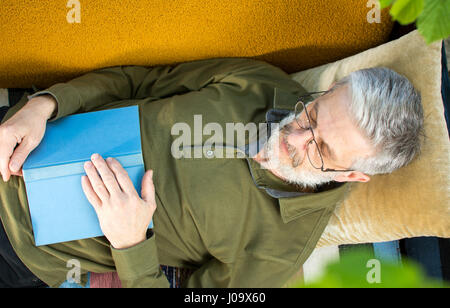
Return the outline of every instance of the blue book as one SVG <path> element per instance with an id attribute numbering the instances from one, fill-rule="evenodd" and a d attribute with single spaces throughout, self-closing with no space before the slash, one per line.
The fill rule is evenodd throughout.
<path id="1" fill-rule="evenodd" d="M 116 158 L 128 173 L 138 193 L 140 194 L 142 178 L 145 172 L 142 155 L 138 106 L 72 115 L 47 124 L 46 133 L 41 143 L 28 157 L 23 167 L 23 173 L 36 246 L 45 245 L 94 237 L 103 236 L 95 210 L 84 195 L 81 184 L 81 177 L 86 174 L 84 170 L 84 162 L 89 161 L 92 154 L 97 153 L 105 158 L 110 157 Z"/>

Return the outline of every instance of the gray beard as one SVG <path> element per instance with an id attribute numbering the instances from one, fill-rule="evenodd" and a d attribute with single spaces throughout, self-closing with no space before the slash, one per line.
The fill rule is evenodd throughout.
<path id="1" fill-rule="evenodd" d="M 320 171 L 315 169 L 307 169 L 306 164 L 310 164 L 309 161 L 305 162 L 300 168 L 299 166 L 305 159 L 308 160 L 305 153 L 304 157 L 300 157 L 295 148 L 286 142 L 291 163 L 282 163 L 280 160 L 280 150 L 279 145 L 280 137 L 287 141 L 287 136 L 291 133 L 292 129 L 287 125 L 293 122 L 295 115 L 291 113 L 281 121 L 279 126 L 273 129 L 270 137 L 264 146 L 266 162 L 265 163 L 266 167 L 273 170 L 282 177 L 289 183 L 298 185 L 305 188 L 316 188 L 321 185 L 334 180 L 335 176 L 334 174 Z"/>

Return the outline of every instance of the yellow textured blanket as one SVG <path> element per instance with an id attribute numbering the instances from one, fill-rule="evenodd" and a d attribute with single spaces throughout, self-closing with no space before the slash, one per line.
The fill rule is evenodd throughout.
<path id="1" fill-rule="evenodd" d="M 44 0 L 37 1 L 7 0 L 0 3 L 0 87 L 24 87 L 33 84 L 42 87 L 70 79 L 85 72 L 102 67 L 118 65 L 150 65 L 166 64 L 213 57 L 249 57 L 261 59 L 276 65 L 291 73 L 341 59 L 386 42 L 393 25 L 386 9 L 380 12 L 380 23 L 369 23 L 368 19 L 376 18 L 375 1 L 369 0 L 188 0 Z"/>

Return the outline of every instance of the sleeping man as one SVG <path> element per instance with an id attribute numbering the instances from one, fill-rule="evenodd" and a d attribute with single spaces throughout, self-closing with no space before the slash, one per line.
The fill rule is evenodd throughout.
<path id="1" fill-rule="evenodd" d="M 310 94 L 282 70 L 262 61 L 239 58 L 221 58 L 196 61 L 170 66 L 143 67 L 131 66 L 111 67 L 92 72 L 65 83 L 60 83 L 26 97 L 8 111 L 0 127 L 0 169 L 4 182 L 0 181 L 0 214 L 6 239 L 0 248 L 2 255 L 9 253 L 11 271 L 28 274 L 25 282 L 39 279 L 51 286 L 57 286 L 67 279 L 69 260 L 79 261 L 83 282 L 87 273 L 116 272 L 124 287 L 168 287 L 168 279 L 162 270 L 163 266 L 188 270 L 190 274 L 182 283 L 182 287 L 281 287 L 298 270 L 312 252 L 337 204 L 344 198 L 350 182 L 368 182 L 371 175 L 391 172 L 409 163 L 420 151 L 423 117 L 420 95 L 406 78 L 386 68 L 374 68 L 357 71 L 335 83 L 325 92 Z M 84 165 L 86 175 L 79 178 L 85 194 L 94 208 L 105 236 L 39 247 L 35 247 L 21 168 L 29 153 L 38 146 L 44 135 L 46 123 L 73 114 L 121 107 L 139 105 L 143 155 L 146 169 L 140 193 L 136 191 L 123 168 L 115 159 L 92 153 L 92 159 Z M 239 123 L 248 128 L 252 122 L 258 129 L 257 138 L 249 137 L 238 145 L 227 137 L 226 141 L 210 143 L 208 150 L 201 150 L 211 137 L 211 125 L 225 132 L 228 123 Z M 180 128 L 193 128 L 200 116 L 205 129 L 180 143 Z M 147 233 L 147 227 L 153 218 L 154 228 Z"/>

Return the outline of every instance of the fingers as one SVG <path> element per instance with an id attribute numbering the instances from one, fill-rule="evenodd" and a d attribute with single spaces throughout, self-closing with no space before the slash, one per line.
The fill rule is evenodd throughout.
<path id="1" fill-rule="evenodd" d="M 87 175 L 87 179 L 82 179 L 83 189 L 89 199 L 88 195 L 95 195 L 98 199 L 91 197 L 89 198 L 94 199 L 91 203 L 106 201 L 112 196 L 120 194 L 122 191 L 127 194 L 137 194 L 134 186 L 126 171 L 117 160 L 113 158 L 108 158 L 106 161 L 99 155 L 95 153 L 92 157 L 92 162 L 85 162 L 85 170 Z M 153 170 L 149 170 L 144 175 L 142 182 L 142 188 L 141 192 L 142 198 L 145 202 L 156 204 L 155 199 L 155 190 L 152 178 L 153 174 Z"/>
<path id="2" fill-rule="evenodd" d="M 26 159 L 32 150 L 35 148 L 36 144 L 32 142 L 31 143 L 29 138 L 24 138 L 14 151 L 11 157 L 9 165 L 10 170 L 12 173 L 16 173 L 20 170 Z"/>
<path id="3" fill-rule="evenodd" d="M 91 158 L 93 163 L 99 174 L 104 185 L 110 194 L 112 195 L 116 194 L 121 193 L 121 190 L 114 174 L 108 165 L 102 157 L 98 154 L 93 154 Z"/>
<path id="4" fill-rule="evenodd" d="M 4 180 L 8 181 L 11 175 L 22 176 L 22 171 L 21 169 L 26 159 L 32 150 L 36 147 L 36 143 L 31 142 L 29 138 L 24 138 L 14 150 L 14 146 L 18 143 L 16 142 L 11 142 L 9 146 L 5 146 L 5 150 L 1 152 L 0 157 L 0 169 Z M 16 140 L 13 136 L 11 140 Z M 13 151 L 8 151 L 8 149 L 13 149 Z"/>
<path id="5" fill-rule="evenodd" d="M 153 170 L 148 170 L 144 175 L 142 182 L 142 187 L 141 192 L 142 198 L 145 202 L 149 203 L 156 204 L 155 199 L 155 190 L 153 181 L 152 176 L 153 178 Z"/>
<path id="6" fill-rule="evenodd" d="M 98 213 L 101 207 L 102 203 L 95 192 L 89 179 L 87 176 L 82 176 L 81 182 L 84 193 L 88 200 L 89 201 L 96 211 Z"/>
<path id="7" fill-rule="evenodd" d="M 33 149 L 36 148 L 44 136 L 47 118 L 41 116 L 43 111 L 49 109 L 49 105 L 54 103 L 41 99 L 35 98 L 31 100 L 17 112 L 13 116 L 0 126 L 0 171 L 4 180 L 9 180 L 11 174 L 18 174 L 26 159 Z"/>
<path id="8" fill-rule="evenodd" d="M 115 159 L 110 157 L 110 158 L 105 159 L 108 165 L 114 174 L 120 187 L 125 193 L 129 194 L 136 193 L 135 188 L 131 180 L 126 171 L 119 162 Z"/>
<path id="9" fill-rule="evenodd" d="M 91 163 L 90 161 L 85 163 L 84 168 L 94 191 L 100 199 L 100 200 L 105 201 L 109 199 L 110 195 L 102 180 L 97 172 L 97 170 L 92 162 Z"/>
<path id="10" fill-rule="evenodd" d="M 12 175 L 23 177 L 23 173 L 21 168 L 19 171 L 15 172 L 11 172 L 11 176 Z"/>
<path id="11" fill-rule="evenodd" d="M 10 135 L 6 135 L 6 133 L 0 133 L 0 172 L 4 182 L 8 181 L 11 175 L 11 172 L 9 168 L 11 154 L 12 156 L 14 149 L 17 143 L 14 137 Z"/>
<path id="12" fill-rule="evenodd" d="M 3 181 L 5 182 L 9 181 L 10 175 L 11 175 L 10 172 L 8 165 L 9 161 L 9 155 L 7 154 L 2 153 L 1 155 L 0 164 L 0 172 L 2 176 Z"/>

